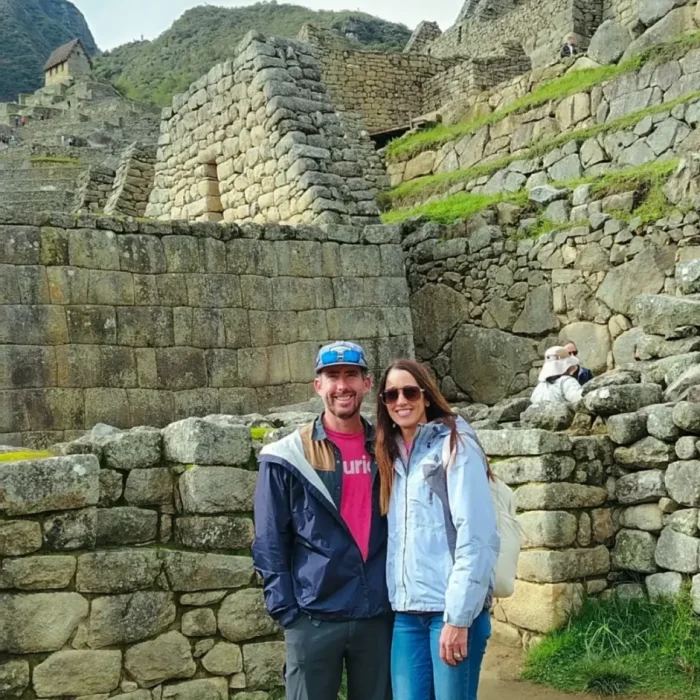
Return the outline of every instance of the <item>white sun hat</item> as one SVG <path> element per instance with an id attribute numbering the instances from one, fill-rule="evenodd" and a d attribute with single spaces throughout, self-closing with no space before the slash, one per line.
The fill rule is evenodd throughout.
<path id="1" fill-rule="evenodd" d="M 548 349 L 545 353 L 545 361 L 538 377 L 539 381 L 545 381 L 550 378 L 560 376 L 566 373 L 568 369 L 574 366 L 579 366 L 580 362 L 577 356 L 570 356 L 565 347 L 559 346 L 555 346 Z"/>

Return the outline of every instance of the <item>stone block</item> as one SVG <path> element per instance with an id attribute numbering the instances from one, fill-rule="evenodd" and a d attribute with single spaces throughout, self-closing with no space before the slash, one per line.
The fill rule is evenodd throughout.
<path id="1" fill-rule="evenodd" d="M 143 469 L 157 465 L 160 461 L 161 455 L 161 436 L 160 431 L 149 428 L 137 428 L 126 432 L 119 432 L 108 435 L 100 439 L 100 445 L 102 449 L 102 456 L 104 465 L 109 468 L 122 470 Z"/>
<path id="2" fill-rule="evenodd" d="M 527 511 L 536 510 L 552 510 L 596 507 L 602 505 L 607 499 L 607 491 L 602 488 L 569 483 L 553 483 L 551 484 L 530 484 L 522 486 L 515 491 L 515 498 L 518 509 Z"/>
<path id="3" fill-rule="evenodd" d="M 207 637 L 216 634 L 217 626 L 215 614 L 210 608 L 203 607 L 190 611 L 184 613 L 181 620 L 181 627 L 183 634 L 189 637 Z"/>
<path id="4" fill-rule="evenodd" d="M 81 508 L 96 504 L 99 496 L 99 463 L 96 457 L 88 455 L 69 457 L 61 457 L 31 461 L 0 463 L 0 510 L 10 516 L 19 515 L 26 515 L 54 510 L 64 510 Z"/>
<path id="5" fill-rule="evenodd" d="M 6 557 L 21 556 L 33 553 L 41 548 L 43 542 L 42 537 L 40 523 L 26 520 L 6 520 L 0 522 L 0 557 Z"/>
<path id="6" fill-rule="evenodd" d="M 67 588 L 70 584 L 75 572 L 76 564 L 75 558 L 71 556 L 50 555 L 10 559 L 3 561 L 0 571 L 0 587 L 24 590 L 60 589 Z"/>
<path id="7" fill-rule="evenodd" d="M 371 277 L 380 275 L 381 265 L 380 252 L 378 248 L 374 246 L 348 245 L 340 245 L 340 256 L 341 268 L 345 276 L 354 277 Z"/>
<path id="8" fill-rule="evenodd" d="M 171 348 L 157 348 L 156 353 L 156 367 L 159 386 L 172 391 L 177 391 L 207 386 L 207 375 L 204 351 L 189 347 L 173 347 Z"/>
<path id="9" fill-rule="evenodd" d="M 495 612 L 497 618 L 524 629 L 543 634 L 556 630 L 564 626 L 572 613 L 580 609 L 584 595 L 584 586 L 579 583 L 540 584 L 516 580 L 514 596 L 497 601 Z"/>
<path id="10" fill-rule="evenodd" d="M 162 306 L 186 306 L 188 301 L 187 282 L 187 275 L 175 273 L 157 274 L 156 279 L 158 303 Z"/>
<path id="11" fill-rule="evenodd" d="M 146 274 L 156 274 L 165 273 L 167 268 L 166 259 L 163 245 L 157 236 L 128 234 L 117 236 L 117 243 L 119 248 L 121 269 L 128 272 Z"/>
<path id="12" fill-rule="evenodd" d="M 317 309 L 317 280 L 308 278 L 286 277 L 278 277 L 271 280 L 271 303 L 273 310 L 282 311 L 305 311 Z"/>
<path id="13" fill-rule="evenodd" d="M 521 552 L 518 563 L 518 579 L 540 583 L 553 583 L 605 575 L 610 571 L 610 555 L 606 546 L 602 545 L 594 548 L 584 548 L 549 551 L 540 551 L 530 550 Z"/>
<path id="14" fill-rule="evenodd" d="M 226 255 L 227 269 L 229 273 L 241 275 L 260 275 L 266 277 L 274 277 L 278 275 L 276 246 L 275 242 L 244 239 L 235 239 L 226 244 L 227 251 Z"/>
<path id="15" fill-rule="evenodd" d="M 174 393 L 174 410 L 173 419 L 178 420 L 194 416 L 203 416 L 221 413 L 220 409 L 219 392 L 215 389 L 202 388 L 198 389 L 186 390 Z"/>
<path id="16" fill-rule="evenodd" d="M 165 255 L 166 267 L 168 273 L 194 273 L 203 271 L 203 266 L 200 259 L 198 242 L 196 238 L 188 236 L 165 236 L 161 239 Z"/>
<path id="17" fill-rule="evenodd" d="M 676 426 L 685 431 L 693 434 L 700 435 L 700 403 L 696 403 L 685 401 L 677 404 L 673 407 L 673 420 Z"/>
<path id="18" fill-rule="evenodd" d="M 238 352 L 233 349 L 214 349 L 206 352 L 205 357 L 207 368 L 208 384 L 213 387 L 235 387 L 240 385 L 238 373 Z"/>
<path id="19" fill-rule="evenodd" d="M 87 303 L 93 305 L 129 306 L 134 304 L 135 300 L 133 277 L 131 273 L 99 270 L 90 270 Z"/>
<path id="20" fill-rule="evenodd" d="M 240 307 L 242 303 L 241 281 L 239 277 L 228 274 L 191 274 L 186 276 L 188 295 L 188 305 L 194 307 L 206 307 L 217 308 Z"/>
<path id="21" fill-rule="evenodd" d="M 607 416 L 622 413 L 634 412 L 648 405 L 663 403 L 663 392 L 661 386 L 654 384 L 631 384 L 629 385 L 609 386 L 594 390 L 584 397 L 584 402 L 588 411 L 597 415 Z"/>
<path id="22" fill-rule="evenodd" d="M 33 265 L 40 264 L 40 229 L 36 227 L 8 225 L 0 225 L 0 263 L 4 263 L 16 265 Z"/>
<path id="23" fill-rule="evenodd" d="M 624 468 L 633 470 L 650 469 L 664 469 L 675 457 L 674 447 L 654 437 L 647 437 L 628 447 L 618 447 L 615 451 L 615 462 Z"/>
<path id="24" fill-rule="evenodd" d="M 666 473 L 665 480 L 666 488 L 670 497 L 678 503 L 683 505 L 696 507 L 700 505 L 700 460 L 676 461 L 670 464 Z"/>
<path id="25" fill-rule="evenodd" d="M 667 600 L 676 598 L 681 594 L 683 583 L 683 578 L 681 574 L 673 572 L 665 572 L 663 573 L 656 573 L 646 577 L 645 581 L 649 597 L 653 601 Z"/>
<path id="26" fill-rule="evenodd" d="M 15 595 L 0 593 L 0 651 L 21 654 L 29 654 L 56 651 L 64 646 L 75 632 L 80 622 L 87 618 L 89 607 L 88 601 L 77 593 L 60 593 L 17 594 Z"/>
<path id="27" fill-rule="evenodd" d="M 47 274 L 49 297 L 52 304 L 87 304 L 89 287 L 90 271 L 85 269 L 66 267 L 51 267 L 46 270 Z"/>
<path id="28" fill-rule="evenodd" d="M 649 533 L 636 530 L 621 530 L 617 535 L 614 549 L 611 554 L 614 568 L 621 570 L 633 571 L 643 573 L 655 573 L 656 565 L 654 557 L 657 541 L 656 537 Z"/>
<path id="29" fill-rule="evenodd" d="M 175 619 L 177 610 L 171 592 L 140 591 L 132 594 L 104 597 L 93 600 L 89 622 L 88 645 L 94 649 L 110 646 L 129 644 L 141 641 L 165 632 Z"/>
<path id="30" fill-rule="evenodd" d="M 563 434 L 556 434 L 546 431 L 533 429 L 525 430 L 478 430 L 478 436 L 483 448 L 487 455 L 495 457 L 519 457 L 525 455 L 530 456 L 543 455 L 560 452 L 569 452 L 572 446 L 569 437 Z"/>
<path id="31" fill-rule="evenodd" d="M 228 348 L 242 348 L 251 346 L 248 312 L 244 309 L 223 309 L 223 321 L 225 332 L 225 346 Z"/>
<path id="32" fill-rule="evenodd" d="M 82 229 L 68 231 L 69 240 L 68 245 L 69 262 L 70 266 L 85 268 L 92 270 L 120 270 L 120 255 L 115 236 L 112 232 Z"/>
<path id="33" fill-rule="evenodd" d="M 326 314 L 327 323 L 330 336 L 334 338 L 344 338 L 365 339 L 374 338 L 379 335 L 379 323 L 381 315 L 375 311 L 365 308 L 342 308 L 338 309 L 329 309 Z"/>
<path id="34" fill-rule="evenodd" d="M 157 537 L 158 523 L 158 513 L 154 511 L 130 507 L 119 507 L 119 508 L 98 509 L 97 532 L 97 538 L 96 542 L 98 546 L 136 544 L 155 541 Z"/>
<path id="35" fill-rule="evenodd" d="M 171 422 L 174 414 L 174 398 L 172 393 L 168 391 L 158 391 L 146 389 L 129 389 L 127 395 L 132 425 L 152 425 L 158 427 L 166 425 Z"/>
<path id="36" fill-rule="evenodd" d="M 240 588 L 249 585 L 253 577 L 252 559 L 250 557 L 213 554 L 167 551 L 164 554 L 164 565 L 166 574 L 173 590 L 187 592 L 214 590 L 230 588 Z"/>
<path id="37" fill-rule="evenodd" d="M 523 539 L 522 544 L 523 548 L 560 548 L 569 547 L 575 543 L 578 529 L 578 523 L 576 517 L 569 513 L 561 511 L 531 511 L 518 515 L 518 521 L 521 527 Z"/>
<path id="38" fill-rule="evenodd" d="M 269 347 L 241 349 L 238 354 L 238 365 L 240 381 L 243 386 L 254 387 L 264 387 L 270 385 L 286 384 L 290 382 L 290 373 L 287 346 L 271 346 Z"/>
<path id="39" fill-rule="evenodd" d="M 677 532 L 670 527 L 665 527 L 658 540 L 655 557 L 656 563 L 662 568 L 674 571 L 693 574 L 700 571 L 700 539 Z"/>
<path id="40" fill-rule="evenodd" d="M 199 551 L 206 550 L 228 551 L 249 548 L 252 544 L 254 536 L 253 522 L 249 519 L 224 516 L 216 516 L 212 517 L 178 517 L 175 524 L 175 539 L 182 546 Z"/>
<path id="41" fill-rule="evenodd" d="M 224 465 L 238 465 L 245 464 L 251 456 L 251 440 L 248 428 L 196 418 L 191 418 L 169 425 L 163 432 L 164 455 L 167 460 L 185 464 Z"/>
<path id="42" fill-rule="evenodd" d="M 258 589 L 246 589 L 231 594 L 222 602 L 218 615 L 218 622 L 219 630 L 224 637 L 230 641 L 238 643 L 261 637 L 279 633 L 279 625 L 267 615 L 262 592 Z"/>
<path id="43" fill-rule="evenodd" d="M 228 684 L 226 679 L 222 678 L 203 678 L 205 679 L 194 680 L 166 686 L 163 689 L 162 700 L 227 700 L 229 696 Z M 240 699 L 245 700 L 246 693 L 239 693 L 235 696 Z M 255 700 L 254 697 L 249 700 Z"/>
<path id="44" fill-rule="evenodd" d="M 650 470 L 631 474 L 627 474 L 619 479 L 616 484 L 616 494 L 618 501 L 622 504 L 636 504 L 641 503 L 654 502 L 667 495 L 666 489 L 664 483 L 664 473 L 659 470 Z"/>
<path id="45" fill-rule="evenodd" d="M 97 508 L 86 508 L 81 510 L 70 511 L 65 513 L 53 515 L 44 520 L 43 527 L 44 542 L 47 549 L 57 551 L 68 551 L 80 549 L 93 549 L 96 541 L 97 523 Z"/>
<path id="46" fill-rule="evenodd" d="M 140 550 L 133 549 L 120 551 L 107 551 L 83 554 L 78 557 L 78 565 L 76 583 L 77 591 L 88 593 L 128 593 L 152 587 L 161 570 L 161 563 L 155 550 Z"/>
<path id="47" fill-rule="evenodd" d="M 122 651 L 96 651 L 68 650 L 55 653 L 34 668 L 33 677 L 34 690 L 39 698 L 63 696 L 85 696 L 101 693 L 110 693 L 118 687 L 121 675 Z"/>
<path id="48" fill-rule="evenodd" d="M 620 514 L 620 523 L 623 527 L 652 532 L 660 532 L 663 528 L 663 512 L 656 503 L 648 503 L 623 509 Z"/>
<path id="49" fill-rule="evenodd" d="M 227 467 L 197 467 L 189 469 L 180 477 L 179 488 L 184 513 L 211 514 L 231 512 L 248 512 L 252 510 L 254 493 L 257 480 L 257 472 Z"/>
<path id="50" fill-rule="evenodd" d="M 646 417 L 639 413 L 634 412 L 630 413 L 625 413 L 609 416 L 606 422 L 610 439 L 615 443 L 619 445 L 628 445 L 636 442 L 642 439 L 647 434 L 647 430 L 646 426 L 647 422 Z"/>
<path id="51" fill-rule="evenodd" d="M 267 346 L 282 345 L 297 342 L 299 334 L 300 326 L 297 312 L 290 312 L 250 311 L 249 316 L 252 346 Z"/>
<path id="52" fill-rule="evenodd" d="M 148 469 L 137 469 L 130 471 L 127 477 L 124 492 L 124 498 L 130 505 L 137 506 L 170 505 L 173 499 L 173 477 L 169 468 L 152 468 Z"/>
<path id="53" fill-rule="evenodd" d="M 158 637 L 153 640 L 140 643 L 128 649 L 125 655 L 124 664 L 126 669 L 142 687 L 153 687 L 167 680 L 186 678 L 191 678 L 196 673 L 196 665 L 192 657 L 189 642 L 183 635 L 176 631 L 172 631 Z"/>
<path id="54" fill-rule="evenodd" d="M 48 387 L 57 385 L 56 358 L 56 349 L 51 347 L 24 346 L 18 345 L 0 346 L 0 388 L 16 389 L 38 387 Z"/>
<path id="55" fill-rule="evenodd" d="M 90 427 L 100 423 L 122 428 L 128 427 L 131 422 L 127 391 L 123 389 L 85 389 L 85 425 Z"/>
<path id="56" fill-rule="evenodd" d="M 285 662 L 285 646 L 283 642 L 266 642 L 262 643 L 248 644 L 243 647 L 243 659 L 248 688 L 253 689 L 271 689 L 283 685 L 282 669 Z"/>
<path id="57" fill-rule="evenodd" d="M 226 642 L 219 642 L 206 654 L 202 660 L 202 665 L 206 671 L 215 675 L 224 675 L 228 676 L 243 670 L 243 661 L 240 647 Z M 222 700 L 226 700 L 226 695 L 224 695 Z"/>
<path id="58" fill-rule="evenodd" d="M 541 456 L 529 457 L 517 457 L 495 461 L 491 466 L 497 476 L 509 485 L 525 484 L 529 482 L 542 482 L 565 481 L 572 475 L 576 464 L 572 457 L 558 454 L 546 454 Z"/>
<path id="59" fill-rule="evenodd" d="M 108 345 L 115 345 L 117 341 L 117 319 L 115 307 L 107 306 L 72 306 L 66 309 L 66 319 L 68 335 L 72 344 Z"/>
<path id="60" fill-rule="evenodd" d="M 276 244 L 277 264 L 278 274 L 282 276 L 305 277 L 321 277 L 323 273 L 323 264 L 321 244 L 313 241 L 281 241 Z"/>
<path id="61" fill-rule="evenodd" d="M 21 345 L 60 345 L 68 342 L 69 335 L 65 312 L 62 307 L 54 306 L 22 306 L 5 304 L 0 306 L 0 344 Z"/>
<path id="62" fill-rule="evenodd" d="M 172 346 L 174 342 L 173 314 L 172 309 L 163 307 L 123 307 L 116 310 L 117 337 L 119 345 L 126 345 L 130 347 L 155 347 Z"/>
<path id="63" fill-rule="evenodd" d="M 20 698 L 29 685 L 30 681 L 30 673 L 29 662 L 22 660 L 10 660 L 0 664 L 0 696 L 8 698 Z"/>
<path id="64" fill-rule="evenodd" d="M 442 350 L 445 343 L 456 327 L 468 317 L 468 303 L 464 295 L 445 285 L 439 284 L 435 285 L 429 284 L 421 287 L 411 298 L 416 347 L 419 357 L 429 359 Z"/>

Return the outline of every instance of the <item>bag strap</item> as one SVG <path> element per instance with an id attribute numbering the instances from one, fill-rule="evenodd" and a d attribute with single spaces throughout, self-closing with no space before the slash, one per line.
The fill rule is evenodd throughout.
<path id="1" fill-rule="evenodd" d="M 454 562 L 455 557 L 457 538 L 457 531 L 453 522 L 449 500 L 449 493 L 447 485 L 447 470 L 453 465 L 457 455 L 451 449 L 451 435 L 447 435 L 444 440 L 442 448 L 442 452 L 441 467 L 440 471 L 442 484 L 444 485 L 442 494 L 436 494 L 442 503 L 448 547 Z"/>

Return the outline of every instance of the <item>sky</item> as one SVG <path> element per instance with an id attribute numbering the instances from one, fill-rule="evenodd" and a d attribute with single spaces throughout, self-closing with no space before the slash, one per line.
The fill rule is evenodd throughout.
<path id="1" fill-rule="evenodd" d="M 153 39 L 165 30 L 187 9 L 204 4 L 231 7 L 254 4 L 245 0 L 225 0 L 209 2 L 202 0 L 71 0 L 85 16 L 100 49 L 109 50 L 121 44 L 142 38 Z M 289 0 L 313 9 L 338 10 L 361 10 L 391 21 L 403 23 L 412 29 L 422 20 L 437 21 L 443 30 L 452 25 L 456 19 L 464 0 L 433 0 L 427 4 L 419 0 Z"/>

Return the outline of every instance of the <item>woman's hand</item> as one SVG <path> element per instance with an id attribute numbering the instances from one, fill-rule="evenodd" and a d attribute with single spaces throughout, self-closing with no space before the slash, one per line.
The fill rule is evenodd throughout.
<path id="1" fill-rule="evenodd" d="M 440 657 L 442 661 L 451 666 L 455 666 L 463 661 L 467 657 L 468 649 L 468 644 L 467 640 L 468 628 L 464 627 L 457 627 L 448 623 L 444 623 L 440 638 Z"/>

